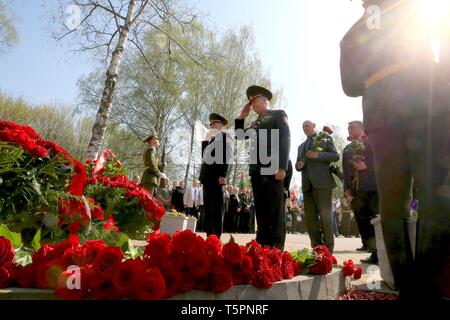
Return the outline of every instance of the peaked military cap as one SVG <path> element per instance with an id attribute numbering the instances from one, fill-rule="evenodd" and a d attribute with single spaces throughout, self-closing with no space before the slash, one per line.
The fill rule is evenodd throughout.
<path id="1" fill-rule="evenodd" d="M 154 134 L 150 135 L 147 139 L 144 140 L 145 143 L 151 141 L 153 139 L 161 140 L 160 139 L 157 135 L 158 134 Z"/>
<path id="2" fill-rule="evenodd" d="M 273 95 L 269 90 L 263 87 L 254 85 L 248 88 L 246 93 L 249 100 L 251 102 L 255 99 L 261 96 L 265 96 L 269 101 L 272 99 Z"/>
<path id="3" fill-rule="evenodd" d="M 220 115 L 216 113 L 211 113 L 209 119 L 210 123 L 215 122 L 221 122 L 225 127 L 228 123 L 228 122 L 225 118 Z"/>

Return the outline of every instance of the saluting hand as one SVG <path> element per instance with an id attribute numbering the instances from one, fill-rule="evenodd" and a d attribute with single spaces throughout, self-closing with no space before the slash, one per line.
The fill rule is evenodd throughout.
<path id="1" fill-rule="evenodd" d="M 244 119 L 248 117 L 249 114 L 251 109 L 250 110 L 251 104 L 249 103 L 245 105 L 242 110 L 240 114 L 240 119 Z"/>

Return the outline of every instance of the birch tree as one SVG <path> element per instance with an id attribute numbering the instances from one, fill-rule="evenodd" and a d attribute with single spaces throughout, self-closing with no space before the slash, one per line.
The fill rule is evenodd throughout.
<path id="1" fill-rule="evenodd" d="M 18 42 L 19 38 L 17 31 L 13 22 L 14 18 L 8 10 L 4 1 L 0 0 L 0 53 L 13 46 Z"/>
<path id="2" fill-rule="evenodd" d="M 96 57 L 100 57 L 107 66 L 106 78 L 101 97 L 100 104 L 92 130 L 92 134 L 86 154 L 86 158 L 92 160 L 97 158 L 104 140 L 108 121 L 110 117 L 113 104 L 113 99 L 119 77 L 119 71 L 125 52 L 135 51 L 141 54 L 156 77 L 158 77 L 151 61 L 151 57 L 147 57 L 142 47 L 142 39 L 148 30 L 156 28 L 172 41 L 175 45 L 182 46 L 168 31 L 159 27 L 159 22 L 163 21 L 169 25 L 174 23 L 183 24 L 190 24 L 194 18 L 187 9 L 183 11 L 176 0 L 60 0 L 58 13 L 57 15 L 59 23 L 54 33 L 54 37 L 58 40 L 66 39 L 77 42 L 75 51 L 82 52 L 93 51 Z M 66 14 L 70 13 L 69 19 Z"/>

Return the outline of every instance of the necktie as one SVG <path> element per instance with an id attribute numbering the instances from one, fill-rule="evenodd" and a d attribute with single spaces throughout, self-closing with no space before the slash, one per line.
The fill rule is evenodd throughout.
<path id="1" fill-rule="evenodd" d="M 305 150 L 306 152 L 311 150 L 313 143 L 313 139 L 312 137 L 308 137 L 307 139 L 305 149 L 307 150 Z"/>

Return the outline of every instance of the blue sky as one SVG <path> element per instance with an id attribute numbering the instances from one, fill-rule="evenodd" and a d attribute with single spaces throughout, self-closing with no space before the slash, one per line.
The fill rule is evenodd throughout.
<path id="1" fill-rule="evenodd" d="M 184 0 L 189 3 L 194 3 L 197 7 L 219 31 L 229 28 L 237 29 L 244 24 L 250 24 L 253 28 L 255 36 L 255 45 L 261 57 L 264 66 L 270 70 L 274 87 L 283 89 L 293 137 L 292 158 L 296 157 L 297 146 L 303 141 L 304 137 L 301 127 L 303 121 L 309 119 L 314 121 L 320 126 L 327 124 L 338 124 L 345 133 L 347 121 L 362 118 L 361 100 L 348 98 L 343 93 L 340 85 L 339 64 L 339 43 L 345 33 L 361 14 L 363 10 L 359 1 L 335 0 Z M 85 60 L 75 57 L 64 48 L 59 47 L 51 41 L 47 29 L 48 22 L 43 16 L 45 9 L 43 3 L 50 3 L 54 1 L 22 0 L 13 0 L 10 7 L 17 19 L 17 26 L 20 37 L 20 44 L 0 57 L 0 90 L 9 94 L 23 97 L 33 104 L 50 103 L 61 103 L 75 106 L 77 102 L 77 81 L 81 75 L 89 72 L 94 68 Z"/>

